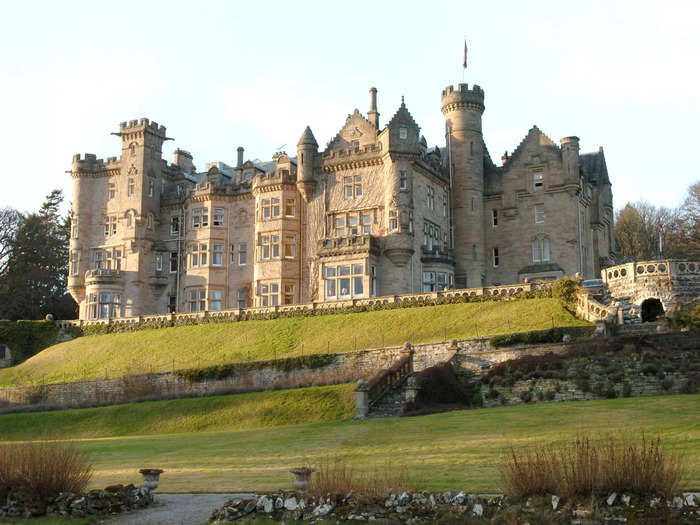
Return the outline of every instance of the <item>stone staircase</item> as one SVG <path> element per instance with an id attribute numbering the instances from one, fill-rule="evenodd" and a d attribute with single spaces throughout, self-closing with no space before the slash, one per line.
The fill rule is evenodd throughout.
<path id="1" fill-rule="evenodd" d="M 615 332 L 616 335 L 637 335 L 654 334 L 663 329 L 663 324 L 660 322 L 647 322 L 643 323 L 638 323 L 617 325 Z"/>
<path id="2" fill-rule="evenodd" d="M 397 385 L 394 389 L 386 393 L 373 404 L 369 408 L 368 418 L 382 418 L 397 417 L 402 414 L 406 401 L 406 390 L 407 382 L 405 379 L 401 384 Z"/>

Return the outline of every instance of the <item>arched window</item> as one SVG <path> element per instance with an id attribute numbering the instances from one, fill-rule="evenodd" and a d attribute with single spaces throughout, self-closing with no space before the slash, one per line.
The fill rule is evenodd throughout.
<path id="1" fill-rule="evenodd" d="M 538 236 L 531 241 L 532 253 L 532 259 L 533 263 L 548 262 L 550 261 L 550 245 L 548 237 L 544 236 Z"/>

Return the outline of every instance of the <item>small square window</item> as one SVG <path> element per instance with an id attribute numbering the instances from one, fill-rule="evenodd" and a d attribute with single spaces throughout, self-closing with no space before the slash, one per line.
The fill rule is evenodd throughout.
<path id="1" fill-rule="evenodd" d="M 407 128 L 403 127 L 402 127 L 400 128 L 399 129 L 399 138 L 403 140 L 407 139 Z"/>
<path id="2" fill-rule="evenodd" d="M 533 175 L 534 185 L 535 188 L 539 188 L 543 187 L 543 173 L 539 172 L 535 172 Z"/>

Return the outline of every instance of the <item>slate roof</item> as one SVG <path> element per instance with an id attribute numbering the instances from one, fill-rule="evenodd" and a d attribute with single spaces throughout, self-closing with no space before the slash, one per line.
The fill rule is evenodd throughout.
<path id="1" fill-rule="evenodd" d="M 610 184 L 606 164 L 602 147 L 597 152 L 581 154 L 579 157 L 579 162 L 580 172 L 587 182 L 598 184 Z"/>

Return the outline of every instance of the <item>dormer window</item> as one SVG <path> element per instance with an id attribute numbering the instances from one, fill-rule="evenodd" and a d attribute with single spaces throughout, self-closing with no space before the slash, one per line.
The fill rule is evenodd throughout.
<path id="1" fill-rule="evenodd" d="M 542 188 L 543 186 L 543 173 L 541 172 L 535 172 L 533 175 L 534 187 L 537 188 Z"/>
<path id="2" fill-rule="evenodd" d="M 399 130 L 399 138 L 403 140 L 407 139 L 407 128 L 403 127 L 400 127 Z"/>

